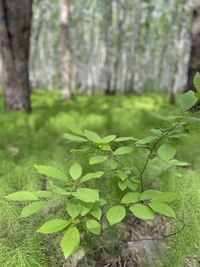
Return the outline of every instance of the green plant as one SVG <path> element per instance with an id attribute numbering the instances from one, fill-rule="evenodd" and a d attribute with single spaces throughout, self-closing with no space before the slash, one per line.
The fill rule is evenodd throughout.
<path id="1" fill-rule="evenodd" d="M 152 187 L 152 182 L 160 177 L 162 173 L 171 168 L 178 166 L 187 166 L 188 164 L 174 159 L 176 152 L 176 145 L 177 141 L 185 136 L 193 125 L 200 122 L 198 118 L 189 116 L 188 110 L 192 108 L 196 103 L 198 99 L 198 94 L 191 91 L 181 96 L 180 103 L 184 113 L 179 116 L 174 116 L 162 117 L 162 119 L 168 126 L 164 128 L 151 129 L 151 135 L 141 139 L 137 139 L 132 137 L 118 137 L 115 135 L 110 135 L 102 137 L 95 132 L 85 130 L 83 131 L 75 127 L 71 127 L 71 133 L 65 134 L 64 136 L 72 146 L 71 152 L 85 156 L 87 155 L 89 172 L 85 173 L 79 161 L 75 160 L 74 162 L 66 173 L 55 167 L 42 165 L 35 166 L 39 173 L 48 177 L 49 181 L 47 186 L 47 190 L 27 192 L 29 191 L 22 191 L 10 194 L 6 198 L 11 201 L 35 201 L 27 205 L 22 209 L 21 216 L 23 218 L 27 217 L 43 209 L 54 196 L 59 196 L 62 200 L 61 208 L 66 211 L 66 218 L 57 218 L 46 222 L 36 231 L 40 233 L 47 234 L 62 232 L 63 236 L 60 243 L 63 252 L 66 258 L 70 256 L 80 246 L 81 234 L 83 236 L 89 232 L 96 235 L 100 235 L 102 230 L 102 224 L 104 224 L 104 213 L 110 226 L 121 222 L 129 212 L 136 217 L 143 220 L 153 220 L 156 213 L 175 219 L 175 212 L 168 203 L 172 202 L 179 197 L 175 192 L 162 192 Z M 108 194 L 110 184 L 116 193 L 114 198 L 112 193 Z M 96 171 L 94 166 L 100 166 Z"/>

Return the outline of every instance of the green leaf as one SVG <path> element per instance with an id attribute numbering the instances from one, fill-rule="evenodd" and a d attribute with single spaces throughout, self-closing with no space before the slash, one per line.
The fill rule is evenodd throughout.
<path id="1" fill-rule="evenodd" d="M 190 90 L 191 91 L 187 91 L 189 92 L 183 94 L 180 99 L 180 105 L 183 111 L 186 111 L 193 107 L 196 103 L 198 99 L 199 98 L 195 97 L 195 93 L 194 92 Z"/>
<path id="2" fill-rule="evenodd" d="M 104 172 L 103 171 L 99 171 L 94 173 L 89 173 L 85 175 L 81 178 L 81 182 L 85 182 L 90 180 L 99 178 L 103 176 Z"/>
<path id="3" fill-rule="evenodd" d="M 71 199 L 73 200 L 69 200 L 67 203 L 66 208 L 69 215 L 74 219 L 81 213 L 82 206 L 81 205 L 76 199 Z"/>
<path id="4" fill-rule="evenodd" d="M 156 197 L 156 196 L 161 194 L 161 192 L 157 190 L 149 189 L 151 190 L 147 190 L 142 193 L 140 197 L 140 200 L 150 200 Z"/>
<path id="5" fill-rule="evenodd" d="M 52 192 L 46 191 L 47 190 L 43 190 L 39 191 L 33 191 L 32 193 L 36 196 L 40 198 L 51 198 L 53 196 Z"/>
<path id="6" fill-rule="evenodd" d="M 64 133 L 64 138 L 65 138 L 73 142 L 87 142 L 87 139 L 86 139 L 82 137 L 71 134 L 67 134 L 69 133 L 65 134 Z"/>
<path id="7" fill-rule="evenodd" d="M 152 201 L 165 202 L 172 202 L 176 200 L 178 196 L 177 195 L 176 193 L 172 192 L 161 192 L 161 193 L 156 195 L 151 198 Z"/>
<path id="8" fill-rule="evenodd" d="M 150 204 L 149 202 L 149 207 L 154 211 L 158 213 L 168 217 L 175 218 L 176 216 L 174 211 L 168 204 L 160 202 L 151 202 Z"/>
<path id="9" fill-rule="evenodd" d="M 39 201 L 32 203 L 26 206 L 22 209 L 20 217 L 24 218 L 27 217 L 28 217 L 33 214 L 37 212 L 43 208 L 45 206 L 46 202 L 44 201 Z"/>
<path id="10" fill-rule="evenodd" d="M 171 160 L 168 162 L 168 163 L 173 166 L 183 167 L 187 167 L 190 166 L 190 163 L 186 162 L 182 162 L 175 159 Z"/>
<path id="11" fill-rule="evenodd" d="M 78 163 L 74 163 L 70 168 L 69 173 L 70 171 L 70 174 L 74 181 L 75 180 L 76 180 L 81 176 L 82 172 L 82 168 L 80 164 Z"/>
<path id="12" fill-rule="evenodd" d="M 61 187 L 54 185 L 52 185 L 52 191 L 56 193 L 56 194 L 69 196 L 73 193 L 70 192 L 67 192 L 66 190 Z"/>
<path id="13" fill-rule="evenodd" d="M 76 251 L 80 244 L 80 234 L 77 228 L 75 227 L 71 227 L 73 228 L 69 228 L 65 233 L 61 241 L 61 248 L 65 257 L 66 260 L 70 255 Z"/>
<path id="14" fill-rule="evenodd" d="M 193 80 L 194 87 L 195 87 L 197 91 L 200 91 L 200 73 L 198 72 L 197 72 L 194 77 Z"/>
<path id="15" fill-rule="evenodd" d="M 120 147 L 114 151 L 113 155 L 122 155 L 131 153 L 133 150 L 133 148 L 132 147 L 124 146 L 122 147 Z"/>
<path id="16" fill-rule="evenodd" d="M 84 147 L 82 148 L 74 148 L 70 149 L 70 152 L 75 153 L 82 153 L 83 151 L 83 153 L 91 149 L 88 147 Z"/>
<path id="17" fill-rule="evenodd" d="M 117 169 L 118 165 L 118 164 L 115 160 L 111 159 L 108 161 L 108 167 L 112 170 L 113 170 Z"/>
<path id="18" fill-rule="evenodd" d="M 195 98 L 196 96 L 199 100 L 200 98 L 200 91 L 196 91 L 198 92 L 195 92 Z"/>
<path id="19" fill-rule="evenodd" d="M 100 220 L 102 216 L 102 212 L 101 208 L 100 208 L 96 206 L 94 207 L 93 208 L 90 213 L 91 213 L 92 216 L 99 220 Z"/>
<path id="20" fill-rule="evenodd" d="M 31 192 L 24 191 L 20 191 L 18 192 L 12 193 L 5 197 L 7 200 L 14 201 L 28 201 L 39 200 L 37 196 Z"/>
<path id="21" fill-rule="evenodd" d="M 162 135 L 162 131 L 159 129 L 151 129 L 150 131 L 154 134 L 159 137 Z"/>
<path id="22" fill-rule="evenodd" d="M 106 212 L 106 216 L 108 220 L 108 221 L 111 226 L 117 223 L 118 223 L 123 220 L 126 215 L 126 211 L 124 207 L 122 206 L 115 206 L 111 208 Z"/>
<path id="23" fill-rule="evenodd" d="M 100 198 L 98 202 L 99 207 L 100 206 L 103 206 L 108 203 L 107 202 L 105 199 L 101 198 Z"/>
<path id="24" fill-rule="evenodd" d="M 122 182 L 124 181 L 119 181 L 118 183 L 118 187 L 119 187 L 121 191 L 123 191 L 128 187 L 127 182 L 127 181 Z"/>
<path id="25" fill-rule="evenodd" d="M 106 144 L 98 144 L 98 147 L 103 151 L 112 151 L 111 146 L 109 144 L 105 143 Z"/>
<path id="26" fill-rule="evenodd" d="M 122 170 L 118 170 L 117 173 L 119 177 L 122 181 L 125 181 L 128 177 L 126 173 L 127 172 L 125 172 Z"/>
<path id="27" fill-rule="evenodd" d="M 148 136 L 143 139 L 138 140 L 136 143 L 137 144 L 141 145 L 145 145 L 150 143 L 156 140 L 157 139 L 159 138 L 156 136 Z"/>
<path id="28" fill-rule="evenodd" d="M 79 188 L 78 187 L 77 192 L 72 193 L 76 198 L 84 202 L 89 203 L 93 203 L 97 201 L 99 201 L 99 190 L 92 189 L 86 188 Z"/>
<path id="29" fill-rule="evenodd" d="M 120 137 L 118 138 L 117 138 L 113 141 L 116 142 L 122 142 L 129 141 L 133 141 L 138 140 L 132 137 Z"/>
<path id="30" fill-rule="evenodd" d="M 99 222 L 93 219 L 89 219 L 91 220 L 87 220 L 86 225 L 87 228 L 89 232 L 90 232 L 96 235 L 100 235 L 101 233 L 101 226 Z"/>
<path id="31" fill-rule="evenodd" d="M 66 182 L 68 179 L 67 175 L 55 167 L 44 165 L 35 165 L 35 167 L 39 173 L 48 176 L 46 177 L 51 177 L 58 180 Z"/>
<path id="32" fill-rule="evenodd" d="M 105 144 L 108 143 L 109 143 L 115 140 L 116 139 L 116 135 L 110 135 L 108 136 L 107 136 L 101 139 L 101 143 L 104 143 L 102 144 L 106 143 Z"/>
<path id="33" fill-rule="evenodd" d="M 138 187 L 138 183 L 135 182 L 130 180 L 127 180 L 127 184 L 128 188 L 129 188 L 133 191 L 136 191 Z"/>
<path id="34" fill-rule="evenodd" d="M 125 194 L 122 199 L 121 202 L 123 204 L 131 204 L 139 202 L 141 193 L 137 192 L 130 192 L 126 194 Z"/>
<path id="35" fill-rule="evenodd" d="M 90 158 L 89 163 L 91 165 L 102 163 L 106 161 L 107 160 L 107 156 L 97 156 Z"/>
<path id="36" fill-rule="evenodd" d="M 94 204 L 95 203 L 84 203 L 84 201 L 81 205 L 82 209 L 81 210 L 81 216 L 84 216 L 89 213 L 92 208 L 93 208 Z"/>
<path id="37" fill-rule="evenodd" d="M 176 153 L 176 149 L 173 145 L 169 144 L 163 144 L 159 147 L 158 152 L 158 154 L 160 157 L 161 158 L 164 160 L 168 161 L 174 157 Z"/>
<path id="38" fill-rule="evenodd" d="M 43 224 L 37 231 L 37 232 L 45 234 L 49 234 L 57 232 L 62 230 L 71 224 L 69 223 L 71 222 L 61 219 L 52 219 L 54 220 L 50 220 Z"/>
<path id="39" fill-rule="evenodd" d="M 145 220 L 152 220 L 154 219 L 154 215 L 150 208 L 148 206 L 140 204 L 135 204 L 130 207 L 130 211 L 132 212 L 134 216 L 140 219 Z"/>
<path id="40" fill-rule="evenodd" d="M 84 129 L 84 134 L 86 138 L 96 144 L 97 143 L 101 143 L 101 139 L 102 140 L 100 136 L 96 133 L 91 131 L 85 130 Z"/>
<path id="41" fill-rule="evenodd" d="M 68 125 L 68 129 L 74 134 L 80 136 L 84 136 L 83 130 L 76 126 L 78 125 L 74 123 L 75 124 L 71 123 Z"/>

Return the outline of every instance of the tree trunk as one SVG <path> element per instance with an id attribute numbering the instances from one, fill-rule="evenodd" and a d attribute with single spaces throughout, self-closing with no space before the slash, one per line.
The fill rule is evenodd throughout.
<path id="1" fill-rule="evenodd" d="M 106 20 L 107 26 L 106 24 L 107 29 L 106 36 L 106 49 L 105 68 L 105 78 L 106 84 L 105 93 L 109 95 L 109 94 L 113 94 L 115 93 L 112 89 L 112 84 L 111 86 L 112 78 L 111 66 L 112 52 L 112 0 L 107 0 L 106 2 L 107 6 L 106 11 Z"/>
<path id="2" fill-rule="evenodd" d="M 29 61 L 29 53 L 30 35 L 31 29 L 32 7 L 32 0 L 22 0 L 18 1 L 14 0 L 0 0 L 0 42 L 2 54 L 3 64 L 3 80 L 5 111 L 14 110 L 22 110 L 27 112 L 31 111 L 30 100 L 29 67 L 28 65 Z"/>
<path id="3" fill-rule="evenodd" d="M 115 92 L 117 91 L 118 77 L 118 72 L 121 56 L 122 47 L 123 37 L 123 25 L 125 18 L 125 14 L 124 10 L 125 6 L 125 0 L 118 0 L 119 6 L 118 22 L 117 27 L 118 32 L 117 39 L 117 46 L 115 60 L 114 64 L 114 68 L 113 77 L 114 75 L 113 82 L 113 87 L 112 91 Z"/>
<path id="4" fill-rule="evenodd" d="M 69 28 L 69 14 L 70 4 L 70 0 L 61 0 L 61 72 L 63 88 L 62 90 L 64 99 L 70 99 L 71 97 L 71 76 L 70 57 L 70 47 Z"/>
<path id="5" fill-rule="evenodd" d="M 188 79 L 186 89 L 186 91 L 192 89 L 193 89 L 193 78 L 196 72 L 200 72 L 200 0 L 196 1 L 196 2 L 194 6 L 193 13 L 193 17 L 191 37 L 192 42 L 191 47 L 190 58 L 188 74 Z"/>
<path id="6" fill-rule="evenodd" d="M 179 28 L 179 34 L 180 32 L 178 43 L 177 56 L 175 64 L 175 72 L 172 84 L 170 95 L 170 102 L 171 104 L 175 104 L 176 102 L 176 95 L 181 86 L 181 80 L 180 82 L 181 75 L 184 71 L 183 72 L 184 62 L 184 56 L 185 42 L 187 34 L 187 21 L 188 15 L 190 11 L 190 5 L 189 5 L 187 0 L 184 0 L 183 3 L 181 20 Z M 185 86 L 186 85 L 182 86 L 185 87 Z"/>

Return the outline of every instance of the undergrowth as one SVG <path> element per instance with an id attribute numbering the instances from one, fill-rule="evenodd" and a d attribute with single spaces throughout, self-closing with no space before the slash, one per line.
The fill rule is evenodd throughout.
<path id="1" fill-rule="evenodd" d="M 37 179 L 37 175 L 33 168 L 34 163 L 54 165 L 63 169 L 70 165 L 72 159 L 66 154 L 66 145 L 62 136 L 64 132 L 68 132 L 70 124 L 78 124 L 80 128 L 85 128 L 96 131 L 104 135 L 115 133 L 122 136 L 144 137 L 150 128 L 162 127 L 162 119 L 156 118 L 155 112 L 166 114 L 177 114 L 178 108 L 167 105 L 167 95 L 149 94 L 145 96 L 136 95 L 130 96 L 118 95 L 112 98 L 100 95 L 90 96 L 75 96 L 71 101 L 67 102 L 60 100 L 60 93 L 37 91 L 33 95 L 33 112 L 30 116 L 20 113 L 11 113 L 7 114 L 1 111 L 0 116 L 0 196 L 0 267 L 52 266 L 52 259 L 44 248 L 46 246 L 51 248 L 48 242 L 37 235 L 33 236 L 34 230 L 38 228 L 41 221 L 38 217 L 34 217 L 31 222 L 18 219 L 20 207 L 15 206 L 5 201 L 2 195 L 21 190 L 31 190 L 43 187 L 43 181 Z M 183 220 L 185 225 L 179 234 L 169 240 L 170 245 L 167 254 L 167 260 L 163 258 L 163 266 L 182 267 L 185 262 L 189 262 L 190 266 L 196 266 L 195 257 L 200 254 L 199 248 L 200 232 L 199 222 L 200 200 L 200 176 L 198 171 L 200 148 L 198 141 L 199 129 L 180 146 L 178 157 L 181 161 L 187 161 L 191 163 L 191 170 L 184 170 L 181 177 L 171 178 L 160 185 L 167 191 L 178 191 L 183 198 L 176 205 L 177 220 L 173 227 L 178 232 L 183 225 Z M 81 161 L 84 162 L 84 155 Z"/>

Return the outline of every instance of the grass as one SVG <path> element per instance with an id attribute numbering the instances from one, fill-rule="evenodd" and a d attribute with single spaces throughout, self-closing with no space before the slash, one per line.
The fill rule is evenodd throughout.
<path id="1" fill-rule="evenodd" d="M 24 220 L 19 222 L 18 218 L 20 207 L 6 202 L 3 196 L 11 192 L 19 190 L 28 190 L 37 188 L 41 186 L 41 181 L 38 180 L 33 165 L 38 163 L 43 164 L 51 164 L 59 167 L 65 169 L 71 159 L 67 152 L 67 147 L 62 135 L 69 130 L 71 124 L 79 125 L 79 127 L 99 132 L 101 134 L 109 134 L 114 133 L 120 136 L 127 136 L 142 137 L 146 135 L 149 129 L 162 126 L 162 121 L 156 118 L 152 115 L 155 111 L 166 115 L 173 114 L 177 114 L 180 109 L 176 106 L 170 106 L 168 103 L 168 95 L 162 94 L 148 93 L 144 95 L 125 95 L 119 94 L 114 97 L 99 94 L 88 96 L 84 95 L 74 96 L 72 100 L 66 102 L 60 99 L 60 95 L 58 91 L 50 92 L 38 90 L 33 93 L 32 98 L 33 113 L 29 115 L 18 112 L 5 113 L 3 110 L 2 97 L 1 94 L 0 132 L 0 225 L 6 227 L 0 227 L 0 267 L 11 266 L 21 267 L 50 266 L 56 257 L 56 253 L 49 245 L 48 250 L 55 254 L 50 255 L 44 247 L 44 240 L 34 233 L 42 218 L 36 217 L 30 221 Z M 196 131 L 187 138 L 179 147 L 178 159 L 190 162 L 192 175 L 192 192 L 188 191 L 189 181 L 191 173 L 183 173 L 182 180 L 172 177 L 165 184 L 168 188 L 178 190 L 182 193 L 184 200 L 181 207 L 177 207 L 180 213 L 187 209 L 188 215 L 185 221 L 195 218 L 195 223 L 185 234 L 187 238 L 187 246 L 180 246 L 185 237 L 180 238 L 173 244 L 178 250 L 178 255 L 169 250 L 171 257 L 176 258 L 175 264 L 171 262 L 169 266 L 180 266 L 185 258 L 193 257 L 194 251 L 191 249 L 196 241 L 194 232 L 198 229 L 197 211 L 200 200 L 198 193 L 200 189 L 199 172 L 200 158 L 199 131 Z M 187 201 L 192 196 L 193 207 L 196 205 L 195 209 L 191 211 Z M 198 253 L 196 249 L 194 253 Z"/>

